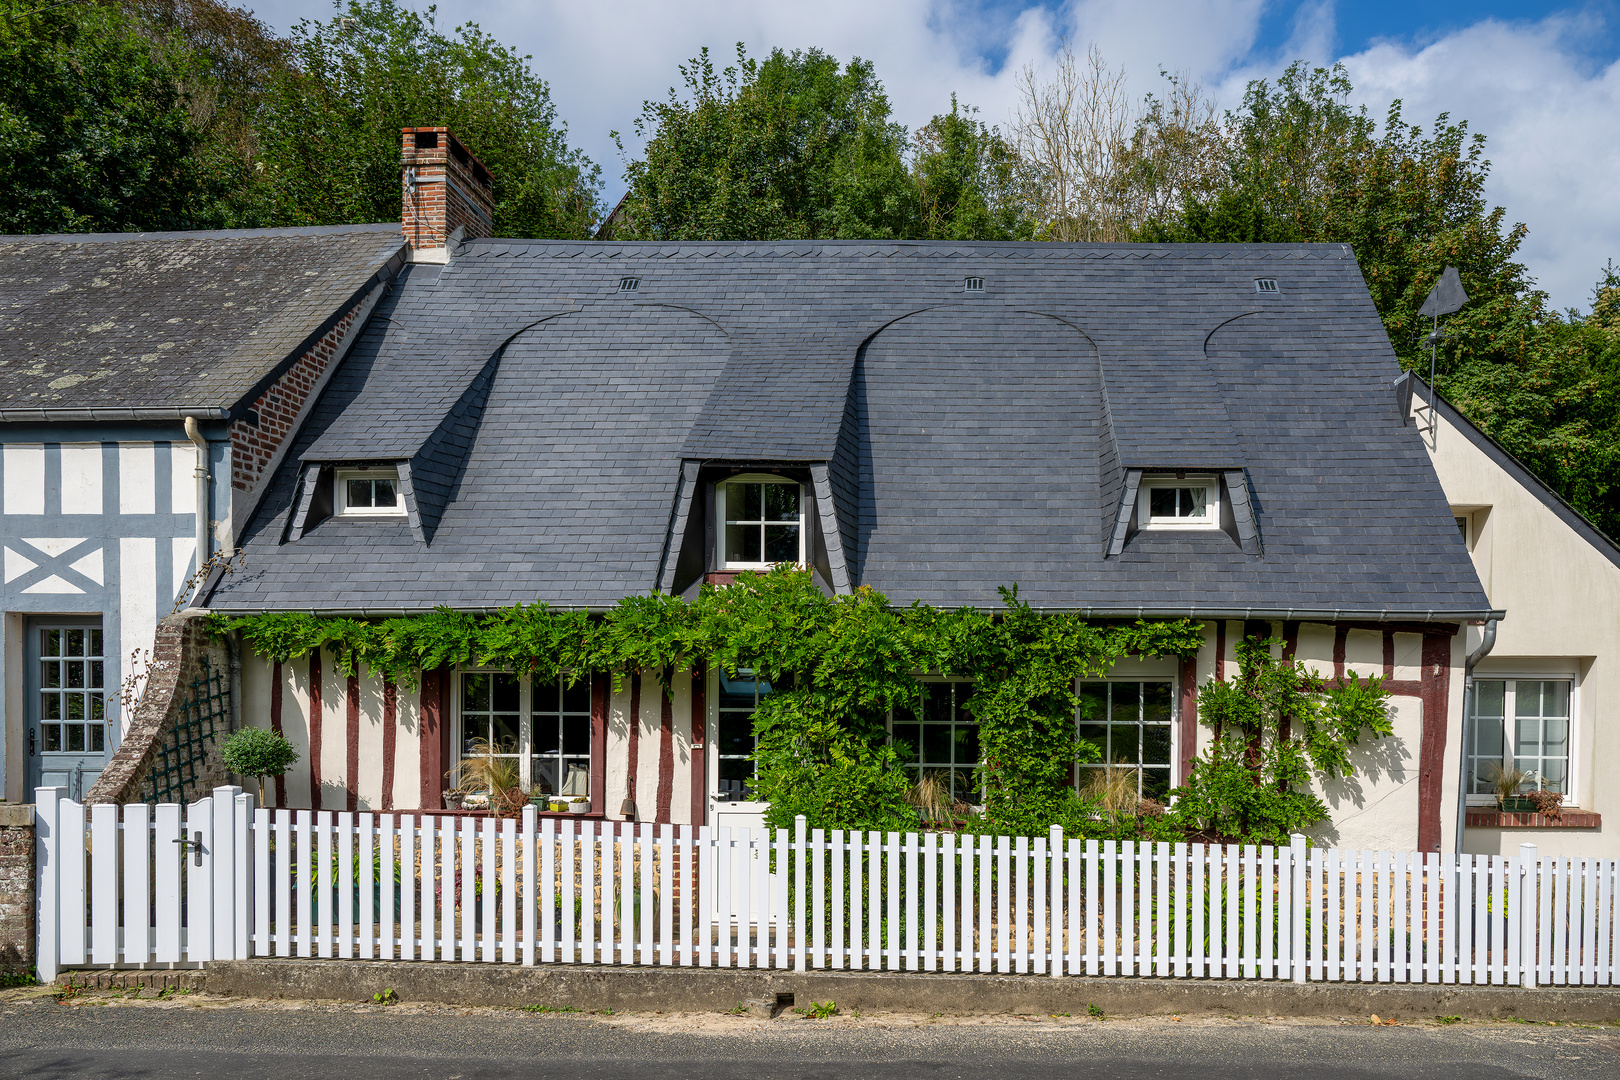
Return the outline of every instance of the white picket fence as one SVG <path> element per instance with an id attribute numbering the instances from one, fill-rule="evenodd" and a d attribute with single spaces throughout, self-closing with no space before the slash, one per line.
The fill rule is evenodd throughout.
<path id="1" fill-rule="evenodd" d="M 38 791 L 39 974 L 49 980 L 62 968 L 183 966 L 251 956 L 904 971 L 1538 985 L 1611 985 L 1615 980 L 1615 859 L 1541 857 L 1527 844 L 1516 858 L 1312 849 L 1298 836 L 1289 847 L 1112 842 L 996 837 L 805 830 L 776 831 L 538 819 L 532 808 L 520 819 L 254 809 L 255 798 L 229 786 L 190 806 L 80 806 L 55 787 Z"/>

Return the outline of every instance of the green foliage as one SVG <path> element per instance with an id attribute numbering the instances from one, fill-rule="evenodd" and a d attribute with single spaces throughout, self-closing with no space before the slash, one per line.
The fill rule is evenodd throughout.
<path id="1" fill-rule="evenodd" d="M 229 736 L 221 746 L 221 760 L 227 769 L 241 776 L 262 777 L 283 775 L 288 767 L 298 760 L 299 753 L 281 733 L 261 728 L 242 728 Z"/>
<path id="2" fill-rule="evenodd" d="M 975 119 L 976 108 L 959 106 L 953 94 L 950 113 L 937 115 L 914 135 L 912 173 L 917 190 L 921 220 L 919 232 L 922 238 L 944 240 L 1033 240 L 1035 226 L 1030 177 L 1016 150 L 998 129 Z"/>
<path id="3" fill-rule="evenodd" d="M 365 666 L 389 678 L 408 679 L 423 669 L 472 664 L 578 679 L 595 670 L 621 678 L 635 671 L 656 672 L 668 693 L 673 673 L 717 665 L 730 673 L 749 668 L 774 685 L 755 715 L 759 796 L 770 801 L 768 824 L 786 828 L 801 813 L 816 827 L 898 830 L 917 826 L 916 810 L 906 800 L 912 781 L 887 738 L 885 719 L 890 709 L 921 707 L 921 671 L 975 680 L 970 706 L 979 721 L 989 828 L 1035 830 L 1084 812 L 1069 786 L 1069 764 L 1095 758 L 1095 748 L 1074 738 L 1074 679 L 1103 671 L 1121 655 L 1191 654 L 1202 642 L 1199 626 L 1185 620 L 1096 627 L 1075 615 L 1038 613 L 1008 589 L 1002 612 L 891 606 L 882 594 L 865 587 L 848 596 L 827 597 L 804 571 L 782 568 L 763 575 L 744 574 L 728 587 L 705 586 L 693 603 L 662 595 L 628 597 L 599 619 L 538 604 L 477 616 L 448 611 L 370 622 L 286 612 L 212 620 L 216 632 L 239 630 L 248 645 L 270 660 L 287 661 L 320 647 L 335 650 L 346 672 Z"/>
<path id="4" fill-rule="evenodd" d="M 598 168 L 569 146 L 545 82 L 533 73 L 526 58 L 468 22 L 448 34 L 438 30 L 431 5 L 424 16 L 388 0 L 336 0 L 333 20 L 299 21 L 290 34 L 288 66 L 275 74 L 266 90 L 258 131 L 262 180 L 275 194 L 274 223 L 317 225 L 397 220 L 400 213 L 400 128 L 445 125 L 488 167 L 495 181 L 494 235 L 517 237 L 588 237 L 600 211 Z"/>
<path id="5" fill-rule="evenodd" d="M 808 1019 L 824 1019 L 837 1015 L 839 1011 L 834 1001 L 830 1000 L 823 1002 L 814 1002 L 807 1006 L 793 1010 Z"/>
<path id="6" fill-rule="evenodd" d="M 400 999 L 396 992 L 391 988 L 386 988 L 373 994 L 373 1002 L 380 1005 L 395 1005 L 399 1003 Z"/>
<path id="7" fill-rule="evenodd" d="M 680 69 L 686 93 L 672 87 L 666 100 L 645 102 L 633 130 L 648 139 L 644 158 L 628 164 L 624 235 L 657 240 L 759 240 L 809 238 L 895 238 L 915 230 L 916 204 L 903 159 L 906 131 L 890 120 L 889 101 L 870 63 L 857 59 L 844 66 L 818 49 L 788 53 L 776 48 L 763 62 L 750 58 L 739 42 L 736 65 L 717 71 L 707 49 Z"/>
<path id="8" fill-rule="evenodd" d="M 1250 638 L 1235 644 L 1239 675 L 1229 683 L 1211 679 L 1199 691 L 1198 714 L 1200 722 L 1214 729 L 1216 735 L 1196 763 L 1185 787 L 1176 789 L 1177 800 L 1170 816 L 1186 829 L 1218 837 L 1277 844 L 1287 843 L 1288 836 L 1329 818 L 1327 807 L 1308 787 L 1314 773 L 1331 779 L 1355 773 L 1350 753 L 1364 738 L 1377 739 L 1393 734 L 1381 675 L 1359 680 L 1352 671 L 1348 680 L 1330 685 L 1298 661 L 1274 658 L 1271 648 L 1283 646 L 1279 639 Z"/>
<path id="9" fill-rule="evenodd" d="M 115 6 L 86 3 L 41 5 L 30 0 L 0 0 L 0 233 L 187 229 L 207 192 L 193 154 L 203 137 L 189 110 L 188 84 L 197 79 L 204 59 L 178 39 L 155 31 L 135 15 Z"/>

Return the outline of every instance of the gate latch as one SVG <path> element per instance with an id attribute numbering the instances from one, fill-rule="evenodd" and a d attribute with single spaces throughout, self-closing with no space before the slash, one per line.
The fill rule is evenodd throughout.
<path id="1" fill-rule="evenodd" d="M 171 841 L 181 845 L 181 854 L 184 859 L 188 843 L 191 847 L 195 866 L 201 868 L 203 853 L 203 834 L 198 830 L 193 833 L 194 838 L 190 840 L 183 836 L 176 838 Z"/>

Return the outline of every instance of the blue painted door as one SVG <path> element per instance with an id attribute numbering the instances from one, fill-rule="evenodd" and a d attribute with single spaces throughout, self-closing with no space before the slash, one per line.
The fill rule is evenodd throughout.
<path id="1" fill-rule="evenodd" d="M 28 639 L 29 698 L 27 744 L 30 793 L 37 786 L 64 786 L 72 800 L 82 800 L 103 769 L 111 742 L 108 726 L 107 682 L 110 669 L 103 654 L 103 633 L 99 619 L 38 618 L 30 620 Z"/>

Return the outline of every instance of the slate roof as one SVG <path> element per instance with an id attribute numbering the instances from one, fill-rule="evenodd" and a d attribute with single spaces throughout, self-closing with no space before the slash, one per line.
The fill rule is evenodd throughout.
<path id="1" fill-rule="evenodd" d="M 655 587 L 687 505 L 694 462 L 773 462 L 822 470 L 853 583 L 874 586 L 895 601 L 995 606 L 1001 584 L 1041 607 L 1112 613 L 1447 619 L 1484 617 L 1490 610 L 1416 431 L 1400 424 L 1390 383 L 1400 370 L 1351 252 L 1343 245 L 1214 246 L 840 242 L 646 244 L 487 240 L 463 244 L 443 271 L 416 275 L 386 298 L 313 414 L 245 536 L 246 566 L 219 585 L 210 606 L 235 610 L 399 611 L 534 602 L 598 608 Z M 424 540 L 406 520 L 328 519 L 285 543 L 302 463 L 416 455 L 460 401 L 457 453 L 437 453 L 445 498 L 435 534 Z M 1223 532 L 1137 532 L 1114 557 L 1107 550 L 1129 469 L 1244 469 L 1261 544 L 1251 555 Z M 468 389 L 490 370 L 472 422 Z M 1256 277 L 1277 279 L 1277 295 L 1257 293 Z M 984 278 L 982 294 L 963 291 L 968 276 Z M 633 294 L 617 291 L 624 276 L 641 279 Z"/>
<path id="2" fill-rule="evenodd" d="M 128 410 L 172 409 L 220 415 L 257 397 L 258 389 L 329 330 L 338 317 L 402 262 L 402 241 L 397 223 L 322 228 L 0 237 L 0 420 L 54 419 L 73 409 L 85 418 L 116 417 Z"/>

